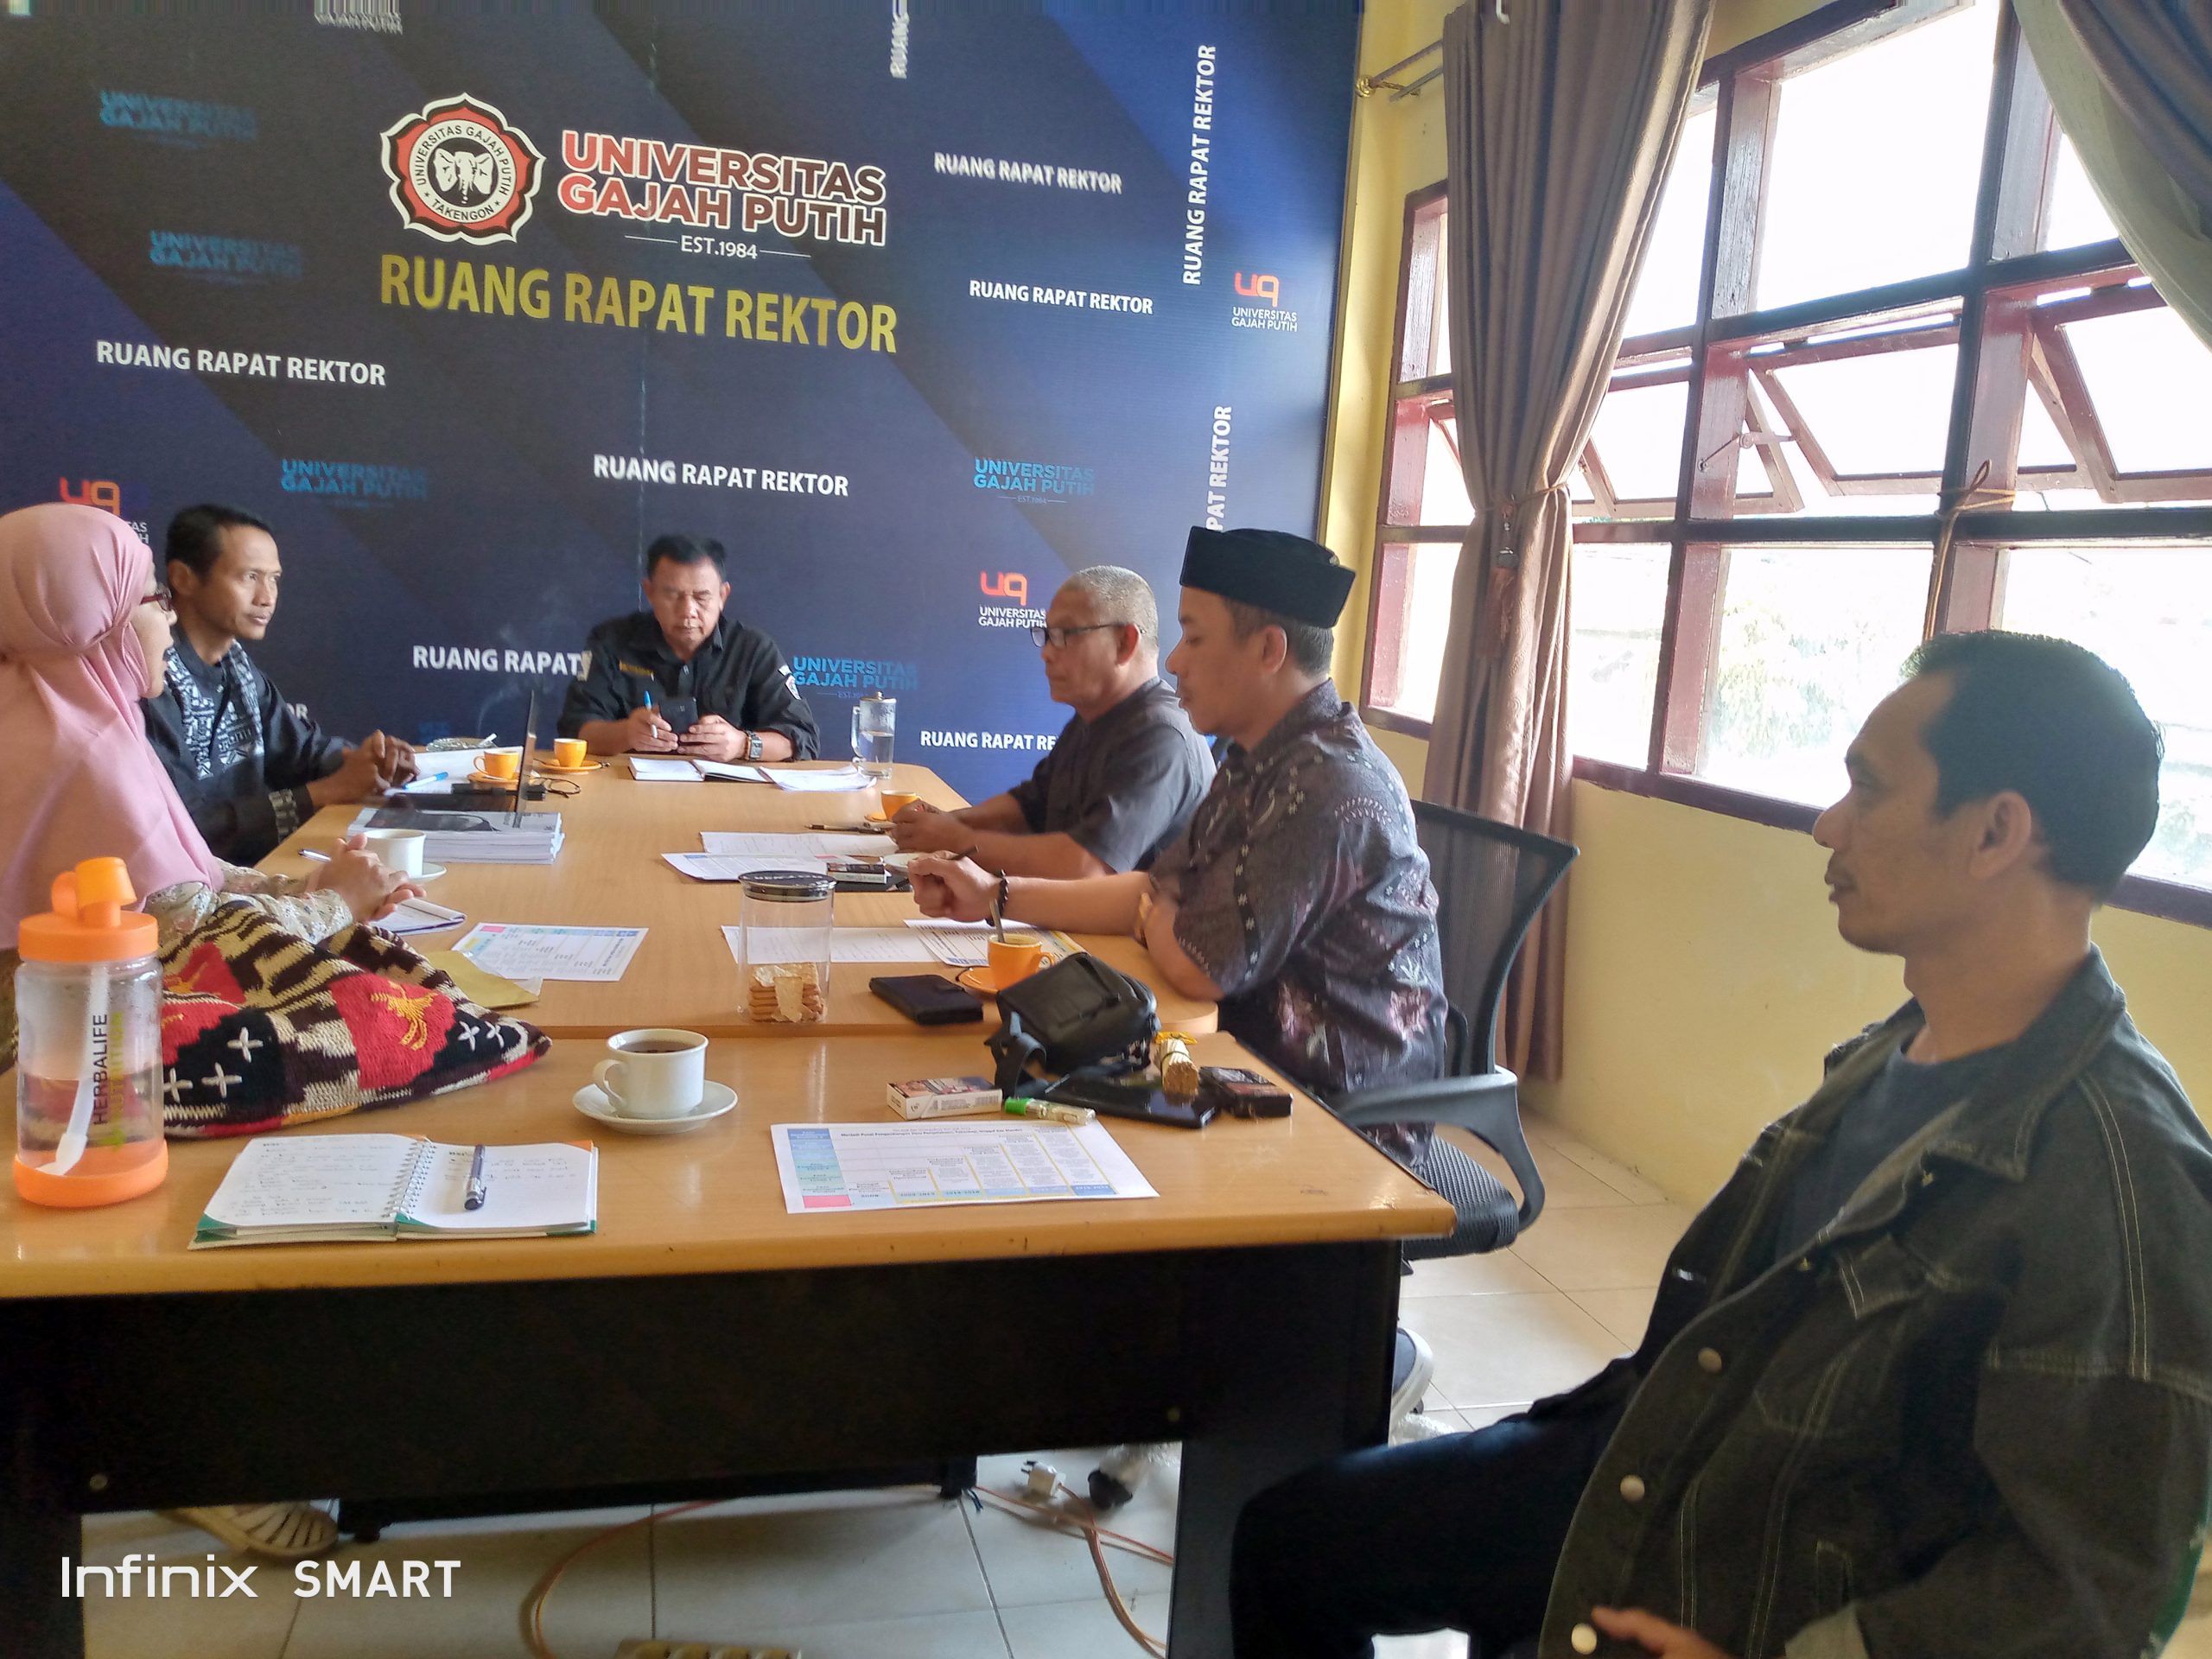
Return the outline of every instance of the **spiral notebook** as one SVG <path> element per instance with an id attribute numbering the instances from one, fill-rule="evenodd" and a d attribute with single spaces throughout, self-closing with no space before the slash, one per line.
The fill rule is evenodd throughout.
<path id="1" fill-rule="evenodd" d="M 598 1152 L 589 1141 L 486 1147 L 483 1169 L 486 1202 L 474 1211 L 464 1205 L 474 1146 L 436 1143 L 422 1137 L 385 1134 L 340 1134 L 294 1137 L 264 1136 L 250 1141 L 233 1162 L 195 1229 L 192 1249 L 264 1243 L 546 1236 L 595 1231 Z"/>

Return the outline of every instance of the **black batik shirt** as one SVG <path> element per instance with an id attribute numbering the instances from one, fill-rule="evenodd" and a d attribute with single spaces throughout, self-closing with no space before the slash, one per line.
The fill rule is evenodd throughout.
<path id="1" fill-rule="evenodd" d="M 165 690 L 144 705 L 148 738 L 212 852 L 226 861 L 248 866 L 265 856 L 316 810 L 306 785 L 338 770 L 346 746 L 285 701 L 280 690 L 236 643 L 214 664 L 207 664 L 188 643 L 173 645 L 164 656 Z"/>
<path id="2" fill-rule="evenodd" d="M 1116 873 L 1149 868 L 1162 850 L 1182 834 L 1215 772 L 1211 752 L 1192 727 L 1173 689 L 1157 677 L 1093 721 L 1073 716 L 1030 777 L 1008 791 L 1033 834 L 1065 834 Z"/>
<path id="3" fill-rule="evenodd" d="M 1232 745 L 1185 837 L 1164 853 L 1153 874 L 1160 892 L 1176 900 L 1175 936 L 1181 948 L 1221 990 L 1220 1025 L 1309 1091 L 1323 1096 L 1435 1078 L 1443 1073 L 1446 1018 L 1434 891 L 1403 783 L 1331 681 L 1323 681 L 1249 753 Z M 1402 1158 L 1417 1153 L 1421 1138 L 1379 1130 L 1374 1137 Z"/>
<path id="4" fill-rule="evenodd" d="M 745 732 L 779 733 L 792 741 L 795 759 L 813 759 L 819 751 L 816 722 L 775 641 L 764 632 L 741 624 L 726 611 L 688 664 L 670 647 L 653 613 L 648 610 L 601 623 L 588 637 L 582 671 L 569 688 L 558 728 L 561 736 L 575 737 L 588 721 L 620 721 L 645 703 L 648 690 L 657 705 L 670 696 L 696 696 L 700 715 L 715 715 Z"/>

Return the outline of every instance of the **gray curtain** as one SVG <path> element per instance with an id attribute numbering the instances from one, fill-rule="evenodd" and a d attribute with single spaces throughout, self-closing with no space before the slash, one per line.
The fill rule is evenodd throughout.
<path id="1" fill-rule="evenodd" d="M 2093 186 L 2131 252 L 2168 302 L 2208 346 L 2212 346 L 2212 0 L 2015 0 L 2023 36 Z"/>
<path id="2" fill-rule="evenodd" d="M 1713 0 L 1638 0 L 1632 5 L 1578 0 L 1484 0 L 1459 7 L 1445 20 L 1443 82 L 1447 151 L 1449 315 L 1460 455 L 1475 519 L 1460 554 L 1424 792 L 1434 801 L 1565 839 L 1571 838 L 1566 708 L 1571 540 L 1566 480 L 1595 417 L 1618 347 L 1630 293 L 1700 63 Z M 1528 1075 L 1557 1075 L 1565 925 L 1565 894 L 1554 899 L 1524 944 L 1500 1020 L 1506 1065 Z"/>

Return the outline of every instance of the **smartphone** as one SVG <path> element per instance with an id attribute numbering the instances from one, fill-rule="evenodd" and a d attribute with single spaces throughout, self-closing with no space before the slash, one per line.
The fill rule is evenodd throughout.
<path id="1" fill-rule="evenodd" d="M 1088 1107 L 1103 1116 L 1126 1117 L 1187 1128 L 1201 1128 L 1215 1116 L 1219 1105 L 1203 1090 L 1194 1098 L 1176 1099 L 1149 1083 L 1120 1083 L 1110 1078 L 1079 1071 L 1068 1074 L 1037 1091 L 1034 1097 L 1057 1103 Z"/>
<path id="2" fill-rule="evenodd" d="M 658 708 L 663 720 L 675 734 L 679 735 L 688 733 L 700 718 L 696 696 L 666 696 L 659 702 Z"/>
<path id="3" fill-rule="evenodd" d="M 875 976 L 869 981 L 870 991 L 918 1025 L 979 1022 L 983 1015 L 981 997 L 938 974 Z"/>

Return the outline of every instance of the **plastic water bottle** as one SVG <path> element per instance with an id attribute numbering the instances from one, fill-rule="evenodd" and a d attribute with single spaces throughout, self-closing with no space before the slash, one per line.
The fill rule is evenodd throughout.
<path id="1" fill-rule="evenodd" d="M 161 982 L 155 919 L 124 908 L 137 900 L 123 860 L 108 856 L 84 861 L 54 882 L 53 911 L 24 918 L 19 930 L 16 995 L 18 1022 L 16 1191 L 29 1202 L 59 1207 L 90 1207 L 133 1198 L 160 1185 L 168 1168 L 162 1114 Z"/>

